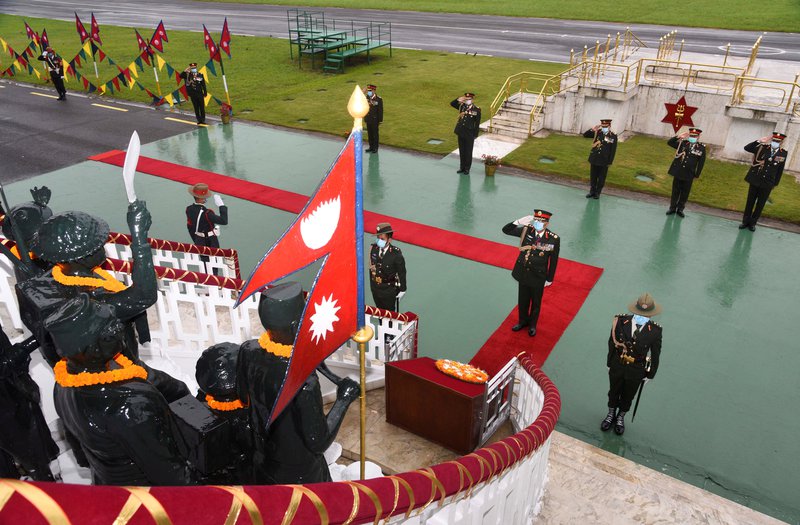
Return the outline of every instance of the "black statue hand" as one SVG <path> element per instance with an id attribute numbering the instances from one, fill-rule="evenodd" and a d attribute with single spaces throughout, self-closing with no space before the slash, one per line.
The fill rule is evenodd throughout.
<path id="1" fill-rule="evenodd" d="M 52 192 L 47 186 L 42 186 L 41 188 L 35 187 L 30 190 L 33 200 L 37 205 L 43 207 L 47 206 L 50 200 Z"/>
<path id="2" fill-rule="evenodd" d="M 360 385 L 356 382 L 349 378 L 345 377 L 338 383 L 337 392 L 337 398 L 346 401 L 350 403 L 359 398 L 360 394 Z"/>
<path id="3" fill-rule="evenodd" d="M 127 215 L 127 220 L 131 235 L 135 244 L 142 245 L 147 243 L 147 235 L 152 224 L 152 218 L 146 207 L 146 203 L 138 199 L 129 205 Z"/>

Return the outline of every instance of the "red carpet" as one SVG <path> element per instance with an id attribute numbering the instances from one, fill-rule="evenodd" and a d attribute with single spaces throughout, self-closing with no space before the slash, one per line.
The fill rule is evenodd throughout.
<path id="1" fill-rule="evenodd" d="M 525 350 L 540 367 L 581 306 L 601 274 L 602 269 L 561 258 L 559 262 L 555 283 L 545 291 L 540 320 L 539 333 L 531 339 L 525 330 L 514 334 L 509 328 L 516 322 L 516 308 L 479 350 L 471 362 L 491 373 L 495 372 L 513 356 Z M 391 222 L 395 233 L 394 237 L 400 241 L 497 267 L 511 269 L 518 253 L 515 240 L 510 237 L 508 245 L 364 210 L 365 232 L 374 232 L 379 222 Z M 203 170 L 146 157 L 140 157 L 137 171 L 189 185 L 201 182 L 207 183 L 212 191 L 293 213 L 299 213 L 308 200 L 307 196 Z M 125 151 L 113 150 L 88 158 L 93 160 L 121 167 L 124 163 Z"/>

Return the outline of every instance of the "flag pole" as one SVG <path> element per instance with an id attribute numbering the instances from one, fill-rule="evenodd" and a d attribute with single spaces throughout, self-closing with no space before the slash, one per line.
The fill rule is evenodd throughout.
<path id="1" fill-rule="evenodd" d="M 363 235 L 364 231 L 363 210 L 363 190 L 362 161 L 363 153 L 362 138 L 363 118 L 367 115 L 369 108 L 367 100 L 360 87 L 356 85 L 347 106 L 349 114 L 354 118 L 354 125 L 351 135 L 351 139 L 354 143 L 356 195 L 356 219 L 355 223 L 357 270 L 357 309 L 356 313 L 359 324 L 359 330 L 351 337 L 358 343 L 359 351 L 360 381 L 360 479 L 365 479 L 366 445 L 366 357 L 367 343 L 372 340 L 374 333 L 372 326 L 364 323 L 365 300 L 364 295 L 364 256 Z"/>
<path id="2" fill-rule="evenodd" d="M 157 73 L 156 62 L 155 57 L 156 57 L 155 53 L 150 51 L 149 46 L 146 50 L 150 57 L 152 65 L 156 84 L 159 97 L 163 97 L 160 85 L 159 78 Z"/>
<path id="3" fill-rule="evenodd" d="M 229 94 L 227 82 L 223 62 L 221 51 L 217 45 L 217 50 L 220 59 L 219 62 L 220 65 L 224 88 L 228 105 L 231 105 L 231 102 Z M 213 56 L 212 59 L 213 62 Z"/>

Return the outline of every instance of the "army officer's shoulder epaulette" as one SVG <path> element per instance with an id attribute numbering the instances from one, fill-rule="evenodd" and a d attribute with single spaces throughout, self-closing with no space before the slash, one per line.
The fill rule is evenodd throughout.
<path id="1" fill-rule="evenodd" d="M 401 252 L 400 248 L 390 243 L 388 251 L 393 252 L 401 253 Z"/>
<path id="2" fill-rule="evenodd" d="M 651 324 L 660 329 L 662 329 L 662 326 L 658 323 L 655 322 L 651 320 L 650 323 Z"/>
<path id="3" fill-rule="evenodd" d="M 556 234 L 551 232 L 551 236 L 555 239 L 559 239 L 559 236 Z"/>
<path id="4" fill-rule="evenodd" d="M 623 318 L 630 316 L 630 314 L 622 313 L 615 315 L 614 318 L 625 321 L 627 320 Z"/>

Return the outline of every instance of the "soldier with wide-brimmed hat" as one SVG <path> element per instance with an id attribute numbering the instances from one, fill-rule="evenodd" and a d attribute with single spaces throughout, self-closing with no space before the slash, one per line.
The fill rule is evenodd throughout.
<path id="1" fill-rule="evenodd" d="M 650 293 L 644 293 L 635 301 L 628 305 L 629 314 L 621 314 L 614 316 L 608 344 L 607 364 L 610 384 L 608 395 L 608 413 L 601 423 L 601 430 L 606 431 L 613 426 L 616 434 L 620 435 L 625 432 L 624 417 L 630 409 L 634 397 L 641 384 L 655 377 L 658 368 L 662 343 L 662 328 L 650 318 L 662 312 L 662 307 L 655 301 Z"/>
<path id="2" fill-rule="evenodd" d="M 405 294 L 407 288 L 405 260 L 400 249 L 392 243 L 393 229 L 390 223 L 385 222 L 377 224 L 376 233 L 376 242 L 370 247 L 370 286 L 375 306 L 390 311 L 398 311 L 398 302 Z"/>
<path id="3" fill-rule="evenodd" d="M 194 199 L 194 203 L 186 207 L 187 226 L 190 237 L 195 245 L 216 248 L 220 248 L 219 237 L 219 226 L 228 224 L 228 210 L 219 194 L 212 193 L 208 185 L 204 183 L 197 183 L 186 189 Z M 208 269 L 209 256 L 202 255 L 200 258 L 206 267 L 205 272 L 217 275 L 218 269 Z M 208 199 L 212 197 L 219 210 L 219 215 L 205 205 Z"/>

